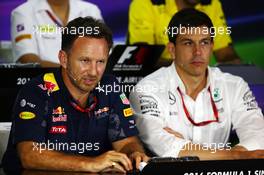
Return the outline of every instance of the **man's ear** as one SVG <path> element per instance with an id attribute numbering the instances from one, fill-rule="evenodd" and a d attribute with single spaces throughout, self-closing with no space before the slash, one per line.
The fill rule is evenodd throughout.
<path id="1" fill-rule="evenodd" d="M 66 52 L 62 50 L 60 50 L 58 55 L 61 66 L 66 69 L 67 65 L 67 60 L 68 62 L 67 58 L 68 60 Z"/>
<path id="2" fill-rule="evenodd" d="M 172 59 L 174 60 L 175 58 L 175 44 L 171 42 L 170 41 L 167 45 L 167 50 L 168 50 L 170 54 Z"/>

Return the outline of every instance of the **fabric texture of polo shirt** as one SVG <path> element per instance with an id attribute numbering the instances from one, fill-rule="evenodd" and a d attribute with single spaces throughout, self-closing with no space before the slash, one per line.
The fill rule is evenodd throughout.
<path id="1" fill-rule="evenodd" d="M 129 15 L 128 40 L 130 44 L 139 43 L 141 42 L 151 44 L 159 44 L 166 45 L 169 41 L 167 34 L 167 28 L 170 21 L 174 14 L 179 11 L 175 2 L 175 0 L 133 0 L 130 5 L 129 11 Z M 214 51 L 228 46 L 232 41 L 230 35 L 231 29 L 227 27 L 225 17 L 222 8 L 222 6 L 219 0 L 212 0 L 211 4 L 207 5 L 203 5 L 199 4 L 195 6 L 195 9 L 199 10 L 207 14 L 211 19 L 215 28 L 216 28 L 218 32 L 214 39 Z M 167 59 L 171 59 L 168 51 L 164 50 L 162 57 Z"/>
<path id="2" fill-rule="evenodd" d="M 39 56 L 42 60 L 50 61 L 55 63 L 59 63 L 58 52 L 61 48 L 61 39 L 62 23 L 59 19 L 53 12 L 46 0 L 31 0 L 24 3 L 13 10 L 11 16 L 11 36 L 13 48 L 13 52 L 14 62 L 15 62 L 22 56 L 26 54 L 35 54 Z M 70 5 L 68 21 L 70 21 L 78 17 L 84 17 L 89 16 L 93 17 L 97 19 L 102 19 L 101 13 L 98 7 L 91 3 L 78 0 L 69 0 Z"/>
<path id="3" fill-rule="evenodd" d="M 3 159 L 3 167 L 8 169 L 8 167 L 15 167 L 20 168 L 21 165 L 17 155 L 15 146 L 22 141 L 33 141 L 37 144 L 32 146 L 34 150 L 41 151 L 38 147 L 44 149 L 61 151 L 66 153 L 83 155 L 88 156 L 97 156 L 107 151 L 112 149 L 111 143 L 138 134 L 133 115 L 129 102 L 124 93 L 117 90 L 105 93 L 104 89 L 108 86 L 119 86 L 118 82 L 113 76 L 105 75 L 101 80 L 99 86 L 91 92 L 88 98 L 86 109 L 81 108 L 72 97 L 64 84 L 62 80 L 61 71 L 53 73 L 47 73 L 36 78 L 24 85 L 19 93 L 14 107 L 13 120 L 8 147 Z"/>

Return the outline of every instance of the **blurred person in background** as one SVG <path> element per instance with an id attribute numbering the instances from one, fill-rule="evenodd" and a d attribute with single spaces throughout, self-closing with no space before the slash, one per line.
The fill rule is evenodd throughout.
<path id="1" fill-rule="evenodd" d="M 214 40 L 214 45 L 213 52 L 215 56 L 218 63 L 225 64 L 237 64 L 241 63 L 241 60 L 234 49 L 232 45 L 232 40 L 229 34 L 232 32 L 231 28 L 227 28 L 227 26 L 221 3 L 219 0 L 132 0 L 129 10 L 128 38 L 128 44 L 160 44 L 165 45 L 168 43 L 167 28 L 170 20 L 174 14 L 182 9 L 187 8 L 194 8 L 203 12 L 207 14 L 211 19 L 215 28 L 220 30 L 219 34 L 216 31 L 216 36 Z M 163 65 L 167 65 L 172 62 L 168 50 L 164 50 L 160 60 L 159 59 L 159 64 Z"/>
<path id="2" fill-rule="evenodd" d="M 97 19 L 102 19 L 101 13 L 98 7 L 91 3 L 78 0 L 29 0 L 16 8 L 12 11 L 11 18 L 11 36 L 13 48 L 13 52 L 14 62 L 27 63 L 39 63 L 41 67 L 59 67 L 59 61 L 57 57 L 58 52 L 61 47 L 61 27 L 66 26 L 67 22 L 76 18 L 79 17 L 91 16 Z"/>

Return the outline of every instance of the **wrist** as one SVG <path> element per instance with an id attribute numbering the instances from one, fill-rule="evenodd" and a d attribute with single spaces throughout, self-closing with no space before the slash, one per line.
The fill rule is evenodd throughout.
<path id="1" fill-rule="evenodd" d="M 249 158 L 248 152 L 249 153 L 248 151 L 242 151 L 238 149 L 240 148 L 235 149 L 237 148 L 232 149 L 230 150 L 232 159 L 245 159 Z"/>
<path id="2" fill-rule="evenodd" d="M 80 167 L 81 165 L 80 169 L 85 172 L 98 172 L 99 170 L 97 164 L 96 166 L 96 162 L 95 158 L 93 158 L 83 157 L 80 163 Z"/>

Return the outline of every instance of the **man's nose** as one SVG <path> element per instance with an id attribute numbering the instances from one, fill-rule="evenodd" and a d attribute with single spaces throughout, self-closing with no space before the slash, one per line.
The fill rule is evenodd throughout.
<path id="1" fill-rule="evenodd" d="M 201 44 L 195 44 L 193 52 L 195 55 L 201 55 L 202 51 L 201 49 L 202 49 L 200 45 Z"/>
<path id="2" fill-rule="evenodd" d="M 89 66 L 88 71 L 91 76 L 96 76 L 97 72 L 97 68 L 96 65 L 97 67 L 96 62 L 91 62 Z"/>

